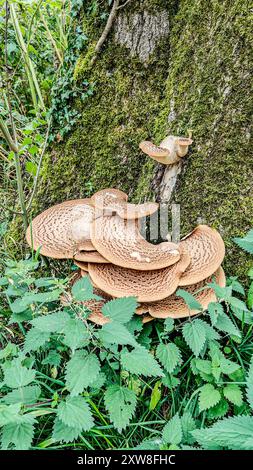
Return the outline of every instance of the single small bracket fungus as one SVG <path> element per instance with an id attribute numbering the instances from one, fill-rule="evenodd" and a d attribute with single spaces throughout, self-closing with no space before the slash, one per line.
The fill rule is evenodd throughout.
<path id="1" fill-rule="evenodd" d="M 37 216 L 28 227 L 26 234 L 26 239 L 29 246 L 36 250 L 41 247 L 40 253 L 45 256 L 59 259 L 70 258 L 77 258 L 82 251 L 94 251 L 95 249 L 90 238 L 90 227 L 91 223 L 94 218 L 94 209 L 90 203 L 90 199 L 80 199 L 67 201 L 49 208 Z"/>
<path id="2" fill-rule="evenodd" d="M 143 141 L 138 145 L 142 151 L 153 159 L 164 165 L 171 165 L 176 163 L 180 161 L 180 158 L 184 157 L 188 152 L 189 147 L 193 142 L 191 138 L 171 136 L 168 136 L 157 146 L 151 142 L 147 141 Z"/>
<path id="3" fill-rule="evenodd" d="M 75 256 L 74 257 L 76 263 L 79 267 L 83 269 L 82 264 L 83 263 L 93 263 L 91 262 L 98 263 L 107 263 L 111 262 L 109 261 L 102 256 L 98 251 L 94 250 L 95 251 L 87 251 L 77 252 L 79 253 Z"/>
<path id="4" fill-rule="evenodd" d="M 90 276 L 93 283 L 103 291 L 115 297 L 123 297 L 131 295 L 136 296 L 138 301 L 143 302 L 151 302 L 165 298 L 172 294 L 177 288 L 180 277 L 190 263 L 190 258 L 188 254 L 183 253 L 179 261 L 171 266 L 162 269 L 158 269 L 150 271 L 138 271 L 135 269 L 129 269 L 120 267 L 113 264 L 94 264 L 89 263 L 88 267 Z"/>
<path id="5" fill-rule="evenodd" d="M 146 271 L 164 268 L 174 264 L 180 259 L 181 253 L 178 245 L 170 242 L 163 242 L 157 245 L 153 245 L 143 238 L 139 231 L 137 222 L 133 220 L 125 220 L 118 216 L 105 216 L 94 220 L 91 226 L 91 239 L 94 246 L 105 259 L 116 265 L 127 268 Z"/>
<path id="6" fill-rule="evenodd" d="M 159 318 L 181 318 L 195 315 L 201 312 L 198 310 L 190 310 L 184 300 L 174 293 L 172 295 L 160 301 L 149 303 L 143 303 L 137 308 L 136 313 L 140 315 L 148 312 L 152 317 Z M 215 302 L 217 299 L 214 290 L 209 287 L 205 287 L 214 280 L 221 287 L 225 287 L 226 283 L 225 274 L 221 266 L 213 275 L 206 279 L 190 286 L 187 286 L 183 289 L 194 296 L 201 305 L 204 312 L 206 310 L 210 302 Z"/>
<path id="7" fill-rule="evenodd" d="M 192 232 L 182 239 L 179 245 L 180 248 L 190 254 L 191 258 L 191 262 L 185 272 L 180 279 L 179 284 L 181 286 L 187 286 L 202 281 L 215 272 L 221 264 L 225 255 L 225 248 L 224 243 L 219 233 L 214 229 L 206 225 L 198 225 Z"/>

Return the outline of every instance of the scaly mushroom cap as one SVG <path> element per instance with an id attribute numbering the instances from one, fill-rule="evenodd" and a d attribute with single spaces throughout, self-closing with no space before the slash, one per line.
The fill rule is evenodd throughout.
<path id="1" fill-rule="evenodd" d="M 88 262 L 83 262 L 75 261 L 75 265 L 81 269 L 81 271 L 83 271 L 87 273 L 88 271 Z"/>
<path id="2" fill-rule="evenodd" d="M 158 146 L 149 141 L 142 141 L 139 145 L 139 147 L 143 152 L 151 157 L 164 157 L 169 156 L 169 152 L 170 153 L 168 149 Z"/>
<path id="3" fill-rule="evenodd" d="M 79 259 L 77 260 L 75 257 L 75 264 L 81 268 L 82 269 L 84 269 L 82 265 L 84 263 L 108 263 L 110 262 L 102 256 L 98 251 L 94 250 L 94 251 L 83 252 L 79 255 Z M 80 260 L 81 257 L 81 262 Z"/>
<path id="4" fill-rule="evenodd" d="M 127 195 L 119 190 L 109 188 L 104 190 L 99 191 L 91 197 L 91 202 L 97 210 L 96 209 L 96 213 L 99 217 L 101 210 L 106 215 L 117 213 L 121 217 L 125 219 L 135 219 L 147 216 L 152 214 L 158 210 L 158 204 L 151 202 L 152 203 L 135 204 L 127 203 Z"/>
<path id="5" fill-rule="evenodd" d="M 169 317 L 174 318 L 181 318 L 194 315 L 200 312 L 199 310 L 190 310 L 186 303 L 184 302 L 183 298 L 179 297 L 175 293 L 170 296 L 160 301 L 151 303 L 142 303 L 137 309 L 136 313 L 138 314 L 149 313 L 152 317 L 159 318 L 165 318 Z M 193 295 L 197 301 L 201 304 L 204 310 L 206 310 L 210 302 L 215 302 L 217 299 L 214 290 L 210 288 L 202 289 L 214 279 L 217 284 L 222 287 L 225 287 L 226 283 L 225 273 L 221 267 L 211 276 L 200 282 L 190 286 L 185 287 L 184 290 Z"/>
<path id="6" fill-rule="evenodd" d="M 92 242 L 98 252 L 102 254 L 104 258 L 109 260 L 112 263 L 122 267 L 140 270 L 152 270 L 164 268 L 176 263 L 180 258 L 180 251 L 178 245 L 170 242 L 165 242 L 155 245 L 148 242 L 142 237 L 138 229 L 137 223 L 133 220 L 124 220 L 118 216 L 105 216 L 95 219 L 91 226 L 91 236 Z"/>
<path id="7" fill-rule="evenodd" d="M 190 258 L 188 254 L 183 253 L 179 261 L 171 266 L 162 269 L 158 269 L 150 271 L 138 271 L 134 269 L 128 269 L 112 264 L 93 264 L 89 263 L 88 267 L 91 280 L 103 291 L 115 297 L 123 297 L 131 295 L 136 296 L 138 301 L 143 302 L 153 302 L 164 298 L 172 294 L 177 288 L 180 277 L 190 263 Z"/>
<path id="8" fill-rule="evenodd" d="M 180 279 L 179 286 L 187 286 L 202 281 L 214 273 L 222 263 L 225 255 L 225 248 L 224 243 L 220 235 L 216 230 L 211 228 L 206 225 L 200 225 L 180 241 L 179 246 L 180 250 L 185 250 L 191 255 L 191 262 L 185 272 Z"/>
<path id="9" fill-rule="evenodd" d="M 41 255 L 59 259 L 72 258 L 81 259 L 82 250 L 86 251 L 94 250 L 90 237 L 90 225 L 94 217 L 94 209 L 90 203 L 90 199 L 80 199 L 78 200 L 71 200 L 54 206 L 46 210 L 37 216 L 35 218 L 27 229 L 26 236 L 27 243 L 36 250 L 41 246 Z"/>

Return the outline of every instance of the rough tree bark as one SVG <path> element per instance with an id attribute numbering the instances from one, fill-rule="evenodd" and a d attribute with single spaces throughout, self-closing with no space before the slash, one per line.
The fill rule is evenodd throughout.
<path id="1" fill-rule="evenodd" d="M 89 192 L 108 186 L 118 187 L 129 192 L 132 202 L 151 198 L 181 204 L 181 229 L 184 234 L 201 221 L 217 227 L 225 238 L 227 247 L 226 269 L 231 273 L 245 274 L 247 266 L 246 257 L 231 243 L 231 236 L 241 234 L 253 225 L 253 204 L 252 200 L 253 166 L 250 150 L 250 115 L 252 103 L 250 96 L 250 29 L 248 0 L 210 0 L 181 0 L 177 1 L 153 0 L 132 1 L 120 11 L 93 67 L 87 58 L 89 54 L 85 52 L 78 62 L 75 74 L 76 79 L 84 78 L 95 83 L 95 92 L 84 105 L 75 104 L 82 112 L 80 123 L 67 139 L 53 148 L 44 163 L 40 188 L 35 207 L 35 212 L 64 199 L 89 195 Z M 189 157 L 185 158 L 178 175 L 174 191 L 170 192 L 171 180 L 168 169 L 156 164 L 138 150 L 138 143 L 144 139 L 151 139 L 158 144 L 167 133 L 186 134 L 188 129 L 192 129 L 194 142 Z M 98 13 L 97 17 L 84 21 L 83 26 L 92 46 L 98 41 L 104 26 Z"/>

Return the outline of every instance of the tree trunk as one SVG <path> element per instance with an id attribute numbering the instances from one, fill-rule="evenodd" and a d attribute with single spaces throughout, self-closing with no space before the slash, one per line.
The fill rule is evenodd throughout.
<path id="1" fill-rule="evenodd" d="M 85 79 L 94 83 L 94 94 L 86 100 L 84 104 L 76 103 L 82 114 L 79 124 L 64 142 L 56 145 L 45 161 L 35 211 L 66 199 L 86 196 L 99 189 L 111 186 L 127 191 L 132 201 L 141 201 L 154 198 L 170 203 L 175 202 L 181 205 L 181 231 L 183 235 L 199 223 L 207 223 L 217 228 L 225 239 L 227 247 L 226 267 L 228 272 L 244 274 L 247 266 L 245 255 L 232 245 L 231 237 L 243 233 L 253 225 L 253 204 L 252 200 L 253 166 L 250 150 L 250 34 L 248 0 L 183 0 L 177 1 L 157 0 L 134 0 L 118 12 L 110 32 L 93 66 L 89 62 L 89 53 L 84 54 L 78 61 L 75 74 L 76 80 Z M 139 150 L 138 145 L 141 140 L 151 139 L 158 144 L 168 134 L 187 135 L 188 129 L 192 129 L 194 143 L 189 154 L 184 160 L 181 168 L 177 168 L 172 182 L 170 169 L 157 164 Z M 93 48 L 104 28 L 99 10 L 97 17 L 85 22 L 84 30 Z M 103 1 L 106 9 L 109 2 Z"/>

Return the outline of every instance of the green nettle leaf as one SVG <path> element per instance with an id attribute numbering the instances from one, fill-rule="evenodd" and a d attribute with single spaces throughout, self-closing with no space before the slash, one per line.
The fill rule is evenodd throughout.
<path id="1" fill-rule="evenodd" d="M 161 381 L 157 381 L 154 386 L 152 390 L 150 401 L 149 410 L 154 410 L 159 402 L 161 397 Z"/>
<path id="2" fill-rule="evenodd" d="M 170 332 L 173 331 L 174 327 L 174 319 L 169 317 L 165 319 L 164 323 L 164 327 L 166 332 Z"/>
<path id="3" fill-rule="evenodd" d="M 19 414 L 21 407 L 21 403 L 11 405 L 7 406 L 6 404 L 1 404 L 0 402 L 0 426 L 4 426 L 5 425 L 13 422 L 17 422 L 19 418 Z"/>
<path id="4" fill-rule="evenodd" d="M 130 321 L 134 314 L 138 304 L 135 297 L 126 297 L 122 298 L 114 299 L 106 303 L 102 308 L 102 313 L 106 316 L 108 316 L 111 320 L 115 320 L 119 323 L 126 323 Z"/>
<path id="5" fill-rule="evenodd" d="M 184 298 L 183 299 L 189 308 L 191 310 L 195 310 L 202 311 L 202 305 L 197 301 L 193 295 L 186 291 L 182 289 L 179 289 L 176 291 L 176 295 L 182 298 Z"/>
<path id="6" fill-rule="evenodd" d="M 210 325 L 204 321 L 203 324 L 203 325 L 205 329 L 206 335 L 206 339 L 209 343 L 215 340 L 219 340 L 220 338 L 220 336 L 218 332 Z"/>
<path id="7" fill-rule="evenodd" d="M 104 395 L 105 406 L 109 414 L 111 422 L 113 423 L 116 429 L 120 432 L 129 424 L 130 420 L 133 415 L 135 411 L 137 400 L 136 396 L 134 391 L 122 386 L 118 385 L 112 385 L 107 388 Z"/>
<path id="8" fill-rule="evenodd" d="M 234 238 L 233 241 L 241 248 L 245 251 L 251 254 L 253 254 L 253 245 L 252 230 L 248 232 L 245 237 L 241 238 Z"/>
<path id="9" fill-rule="evenodd" d="M 40 386 L 36 385 L 29 385 L 27 386 L 18 388 L 18 389 L 13 390 L 5 395 L 4 399 L 6 404 L 10 404 L 21 403 L 26 405 L 36 403 L 41 393 L 41 389 Z"/>
<path id="10" fill-rule="evenodd" d="M 232 277 L 231 279 L 230 277 L 231 287 L 232 285 L 232 290 L 243 295 L 244 297 L 245 293 L 245 290 L 241 283 L 238 281 L 236 277 Z"/>
<path id="11" fill-rule="evenodd" d="M 93 287 L 88 276 L 84 276 L 86 277 L 83 277 L 79 280 L 75 282 L 72 288 L 72 294 L 75 300 L 80 301 L 92 300 L 93 299 L 99 300 L 101 298 L 100 297 L 94 294 L 93 291 Z"/>
<path id="12" fill-rule="evenodd" d="M 69 443 L 67 442 L 72 442 L 79 437 L 81 431 L 79 427 L 71 427 L 62 422 L 59 418 L 56 418 L 54 424 L 52 437 L 55 441 Z"/>
<path id="13" fill-rule="evenodd" d="M 96 355 L 92 353 L 90 354 L 83 350 L 78 350 L 70 360 L 67 364 L 66 369 L 66 386 L 72 396 L 78 395 L 80 393 L 86 388 L 92 384 L 92 382 L 96 380 L 100 371 L 100 364 L 98 359 Z"/>
<path id="14" fill-rule="evenodd" d="M 162 433 L 163 441 L 167 443 L 174 444 L 178 444 L 182 441 L 183 435 L 181 421 L 178 414 L 176 414 L 165 426 Z"/>
<path id="15" fill-rule="evenodd" d="M 130 352 L 125 348 L 121 353 L 121 363 L 123 368 L 134 374 L 142 374 L 146 376 L 164 376 L 161 368 L 153 356 L 148 352 L 146 348 L 142 346 L 139 346 Z"/>
<path id="16" fill-rule="evenodd" d="M 231 384 L 226 385 L 223 390 L 223 393 L 227 400 L 234 404 L 234 405 L 241 406 L 243 402 L 242 392 L 239 386 L 236 384 L 231 383 Z"/>
<path id="17" fill-rule="evenodd" d="M 241 337 L 241 334 L 237 327 L 234 324 L 227 314 L 223 313 L 223 315 L 219 316 L 215 325 L 216 328 L 222 331 L 231 335 L 235 335 L 236 336 Z"/>
<path id="18" fill-rule="evenodd" d="M 186 411 L 181 418 L 181 423 L 183 435 L 183 441 L 188 443 L 189 444 L 193 443 L 194 441 L 193 437 L 191 435 L 191 430 L 192 432 L 195 428 L 196 430 L 196 424 L 194 419 L 190 413 Z"/>
<path id="19" fill-rule="evenodd" d="M 35 370 L 29 369 L 28 369 L 20 364 L 20 360 L 17 360 L 17 359 L 12 361 L 11 366 L 5 369 L 4 374 L 4 381 L 7 386 L 11 388 L 16 388 L 23 387 L 27 385 L 32 382 L 35 378 Z"/>
<path id="20" fill-rule="evenodd" d="M 212 362 L 208 360 L 198 359 L 196 359 L 195 362 L 195 366 L 199 371 L 204 373 L 208 375 L 212 374 Z"/>
<path id="21" fill-rule="evenodd" d="M 99 331 L 99 337 L 101 341 L 107 343 L 125 345 L 129 344 L 134 346 L 136 344 L 136 340 L 126 327 L 122 324 L 115 321 L 113 321 L 113 322 L 105 324 Z"/>
<path id="22" fill-rule="evenodd" d="M 200 411 L 203 411 L 208 409 L 214 406 L 220 401 L 221 397 L 221 396 L 220 392 L 216 389 L 215 389 L 213 385 L 208 383 L 204 385 L 204 386 L 200 388 L 199 401 L 199 407 Z"/>
<path id="23" fill-rule="evenodd" d="M 185 340 L 187 344 L 197 357 L 200 353 L 205 343 L 206 339 L 206 333 L 205 326 L 203 321 L 199 319 L 195 319 L 197 320 L 187 322 L 183 327 L 182 333 Z"/>
<path id="24" fill-rule="evenodd" d="M 55 332 L 62 333 L 66 326 L 66 324 L 70 319 L 70 317 L 68 313 L 64 311 L 59 311 L 61 312 L 57 312 L 50 314 L 42 316 L 36 318 L 30 322 L 34 327 L 42 331 L 51 333 Z"/>
<path id="25" fill-rule="evenodd" d="M 164 367 L 169 373 L 173 372 L 176 366 L 182 363 L 181 353 L 179 349 L 174 343 L 170 343 L 166 344 L 160 343 L 157 348 L 156 353 L 156 355 L 159 360 Z"/>
<path id="26" fill-rule="evenodd" d="M 17 299 L 10 305 L 12 312 L 16 313 L 20 313 L 27 309 L 28 306 L 34 303 L 47 303 L 52 302 L 58 300 L 59 296 L 61 295 L 62 291 L 61 289 L 57 289 L 43 293 L 25 293 L 22 297 Z"/>
<path id="27" fill-rule="evenodd" d="M 222 356 L 220 359 L 220 364 L 221 370 L 224 374 L 229 375 L 233 373 L 240 368 L 240 365 L 234 362 L 229 360 Z"/>
<path id="28" fill-rule="evenodd" d="M 25 337 L 24 348 L 24 352 L 27 353 L 31 351 L 35 351 L 39 349 L 40 347 L 44 346 L 47 341 L 49 341 L 50 337 L 50 333 L 48 332 L 42 331 L 36 328 L 31 328 L 27 333 Z"/>
<path id="29" fill-rule="evenodd" d="M 74 397 L 67 397 L 66 400 L 61 402 L 58 407 L 57 411 L 57 415 L 60 420 L 65 424 L 70 427 L 78 429 L 81 431 L 87 431 L 93 427 L 94 423 L 92 415 L 89 406 L 84 397 L 78 396 Z"/>
<path id="30" fill-rule="evenodd" d="M 222 304 L 221 304 L 217 302 L 210 302 L 208 306 L 208 310 L 210 317 L 211 323 L 214 327 L 216 324 L 219 316 L 224 314 L 224 310 Z"/>
<path id="31" fill-rule="evenodd" d="M 45 365 L 49 365 L 57 367 L 60 365 L 61 361 L 61 356 L 58 352 L 54 350 L 50 350 L 47 356 L 43 359 L 42 364 Z"/>
<path id="32" fill-rule="evenodd" d="M 34 434 L 34 422 L 35 422 L 34 418 L 28 415 L 23 415 L 21 422 L 11 423 L 4 426 L 2 430 L 2 449 L 4 450 L 8 449 L 9 445 L 14 444 L 15 449 L 20 450 L 28 450 L 31 446 Z"/>
<path id="33" fill-rule="evenodd" d="M 227 412 L 228 412 L 229 408 L 228 402 L 223 398 L 222 398 L 218 404 L 208 410 L 208 419 L 210 419 L 210 420 L 224 417 Z"/>
<path id="34" fill-rule="evenodd" d="M 249 288 L 247 296 L 247 304 L 249 309 L 252 310 L 253 308 L 253 282 L 252 282 Z M 252 312 L 251 314 L 251 319 L 252 317 Z"/>
<path id="35" fill-rule="evenodd" d="M 200 445 L 206 448 L 207 445 L 215 445 L 234 450 L 253 450 L 252 440 L 253 438 L 253 416 L 237 416 L 233 417 L 225 418 L 219 421 L 209 428 L 196 430 L 192 431 L 192 434 Z"/>
<path id="36" fill-rule="evenodd" d="M 247 400 L 252 410 L 253 410 L 253 355 L 252 355 L 248 372 L 246 380 L 246 392 Z"/>
<path id="37" fill-rule="evenodd" d="M 231 306 L 232 307 L 243 311 L 248 312 L 248 309 L 245 303 L 241 300 L 235 297 L 231 297 L 229 300 L 229 303 Z"/>
<path id="38" fill-rule="evenodd" d="M 65 325 L 63 332 L 64 332 L 64 336 L 63 343 L 73 350 L 80 348 L 84 346 L 88 343 L 89 339 L 89 334 L 87 329 L 83 322 L 79 319 L 70 319 Z"/>

